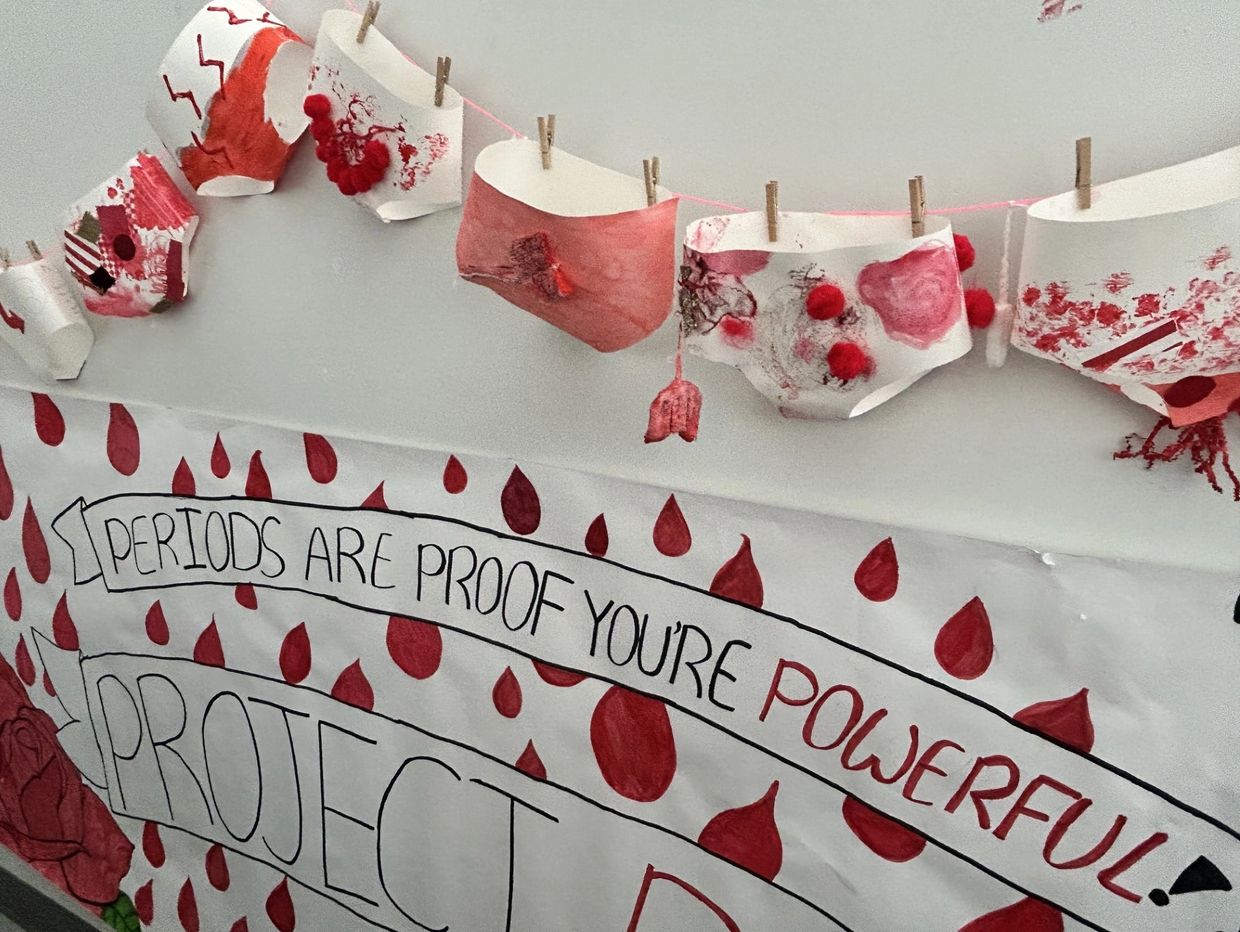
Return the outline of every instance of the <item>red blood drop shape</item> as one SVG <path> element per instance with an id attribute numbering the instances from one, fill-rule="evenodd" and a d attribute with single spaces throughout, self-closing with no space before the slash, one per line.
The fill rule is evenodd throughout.
<path id="1" fill-rule="evenodd" d="M 20 634 L 15 653 L 15 662 L 16 670 L 22 681 L 28 686 L 33 686 L 36 681 L 37 675 L 24 636 Z"/>
<path id="2" fill-rule="evenodd" d="M 145 822 L 142 839 L 142 847 L 144 855 L 151 866 L 157 869 L 163 866 L 167 858 L 160 834 L 158 825 L 153 822 Z"/>
<path id="3" fill-rule="evenodd" d="M 775 780 L 761 799 L 745 806 L 723 811 L 712 818 L 701 832 L 698 842 L 703 848 L 736 864 L 769 881 L 774 879 L 782 866 L 782 840 L 774 817 L 776 796 L 780 784 Z"/>
<path id="4" fill-rule="evenodd" d="M 266 912 L 273 925 L 281 932 L 293 932 L 296 926 L 296 917 L 287 879 L 286 877 L 272 891 L 266 900 Z"/>
<path id="5" fill-rule="evenodd" d="M 366 509 L 383 510 L 388 510 L 388 506 L 385 497 L 384 482 L 380 482 L 362 503 L 361 507 Z"/>
<path id="6" fill-rule="evenodd" d="M 131 414 L 123 404 L 111 403 L 107 436 L 107 455 L 110 463 L 122 475 L 131 476 L 137 471 L 140 461 L 140 441 L 137 426 Z"/>
<path id="7" fill-rule="evenodd" d="M 850 830 L 873 852 L 886 860 L 898 863 L 909 861 L 920 855 L 926 846 L 926 839 L 917 833 L 880 813 L 853 797 L 845 796 L 843 806 L 843 817 Z"/>
<path id="8" fill-rule="evenodd" d="M 876 545 L 858 566 L 854 576 L 855 585 L 862 596 L 871 601 L 882 602 L 889 600 L 895 595 L 899 582 L 899 569 L 897 556 L 892 539 L 889 537 Z"/>
<path id="9" fill-rule="evenodd" d="M 23 518 L 22 539 L 24 553 L 29 573 L 34 581 L 40 584 L 45 584 L 50 576 L 50 558 L 45 538 L 32 503 L 28 498 Z"/>
<path id="10" fill-rule="evenodd" d="M 193 658 L 197 663 L 208 666 L 225 667 L 225 659 L 216 622 L 214 616 L 208 627 L 201 633 L 194 647 Z"/>
<path id="11" fill-rule="evenodd" d="M 227 478 L 231 470 L 231 463 L 226 449 L 218 432 L 213 445 L 211 456 L 211 469 L 214 476 L 219 479 Z"/>
<path id="12" fill-rule="evenodd" d="M 60 597 L 54 610 L 52 623 L 54 640 L 58 647 L 67 651 L 79 651 L 79 639 L 76 626 L 70 614 L 67 604 L 67 592 Z"/>
<path id="13" fill-rule="evenodd" d="M 254 499 L 270 500 L 272 496 L 271 484 L 262 460 L 262 451 L 255 451 L 251 458 L 245 488 L 245 496 Z"/>
<path id="14" fill-rule="evenodd" d="M 1089 753 L 1094 745 L 1095 735 L 1088 704 L 1088 689 L 1082 690 L 1066 698 L 1036 703 L 1016 713 L 1014 720 L 1062 744 L 1084 753 Z"/>
<path id="15" fill-rule="evenodd" d="M 435 674 L 439 668 L 442 656 L 442 636 L 438 627 L 425 621 L 390 615 L 386 639 L 389 654 L 398 667 L 410 677 L 420 680 L 427 679 Z"/>
<path id="16" fill-rule="evenodd" d="M 296 685 L 302 682 L 310 673 L 312 662 L 312 648 L 305 623 L 301 623 L 289 631 L 282 643 L 279 655 L 279 664 L 283 678 L 289 684 Z"/>
<path id="17" fill-rule="evenodd" d="M 675 496 L 671 495 L 666 502 L 654 526 L 653 539 L 656 549 L 665 556 L 678 557 L 688 553 L 692 544 L 692 535 Z"/>
<path id="18" fill-rule="evenodd" d="M 43 674 L 42 681 L 43 689 L 49 697 L 56 698 L 56 692 L 47 670 L 45 667 Z"/>
<path id="19" fill-rule="evenodd" d="M 447 461 L 443 475 L 443 484 L 446 491 L 454 495 L 462 493 L 468 486 L 468 475 L 464 467 L 455 455 L 451 455 Z"/>
<path id="20" fill-rule="evenodd" d="M 712 594 L 757 608 L 762 608 L 764 596 L 762 579 L 752 557 L 750 537 L 742 534 L 742 543 L 737 553 L 724 564 L 714 577 L 710 589 Z"/>
<path id="21" fill-rule="evenodd" d="M 532 741 L 529 741 L 516 763 L 517 769 L 539 780 L 546 780 L 547 774 L 545 766 L 537 752 Z"/>
<path id="22" fill-rule="evenodd" d="M 3 599 L 6 612 L 12 621 L 19 621 L 22 613 L 22 597 L 19 582 L 16 573 L 16 568 L 11 568 L 9 572 L 4 586 Z"/>
<path id="23" fill-rule="evenodd" d="M 336 453 L 329 441 L 321 435 L 309 433 L 304 433 L 303 438 L 307 468 L 313 480 L 320 484 L 327 484 L 333 481 L 337 474 L 338 464 Z"/>
<path id="24" fill-rule="evenodd" d="M 337 679 L 331 690 L 332 697 L 339 701 L 344 702 L 367 711 L 372 711 L 374 703 L 373 688 L 363 671 L 359 659 L 355 661 L 344 669 Z"/>
<path id="25" fill-rule="evenodd" d="M 191 880 L 187 879 L 182 886 L 178 896 L 177 905 L 178 917 L 185 932 L 199 932 L 199 914 L 195 894 Z"/>
<path id="26" fill-rule="evenodd" d="M 153 889 L 153 881 L 149 880 L 136 891 L 132 900 L 139 919 L 143 926 L 148 926 L 152 924 L 154 916 Z"/>
<path id="27" fill-rule="evenodd" d="M 230 932 L 249 932 L 248 920 L 245 916 L 236 921 L 230 929 Z"/>
<path id="28" fill-rule="evenodd" d="M 522 693 L 520 685 L 512 669 L 508 667 L 495 683 L 492 693 L 492 697 L 495 708 L 501 715 L 507 718 L 515 718 L 520 713 L 522 706 Z"/>
<path id="29" fill-rule="evenodd" d="M 572 687 L 588 679 L 587 675 L 563 669 L 554 665 L 539 661 L 533 660 L 533 666 L 540 677 L 550 685 L 560 687 Z"/>
<path id="30" fill-rule="evenodd" d="M 7 520 L 12 514 L 14 503 L 14 493 L 12 483 L 3 459 L 2 452 L 0 452 L 0 520 Z"/>
<path id="31" fill-rule="evenodd" d="M 541 522 L 541 504 L 536 490 L 520 468 L 515 466 L 501 494 L 501 503 L 504 519 L 513 532 L 523 536 L 533 534 L 538 528 Z"/>
<path id="32" fill-rule="evenodd" d="M 212 886 L 221 891 L 226 891 L 230 884 L 230 874 L 224 849 L 219 844 L 215 844 L 208 850 L 205 861 L 205 868 L 208 879 Z"/>
<path id="33" fill-rule="evenodd" d="M 980 598 L 974 597 L 945 623 L 937 635 L 934 648 L 936 659 L 945 671 L 956 678 L 967 680 L 975 679 L 985 673 L 993 658 L 994 649 L 993 638 L 989 617 Z"/>
<path id="34" fill-rule="evenodd" d="M 196 482 L 192 471 L 186 459 L 182 457 L 174 472 L 171 484 L 172 494 L 178 496 L 194 496 L 196 492 Z"/>
<path id="35" fill-rule="evenodd" d="M 591 743 L 600 772 L 610 787 L 623 797 L 640 802 L 656 801 L 666 792 L 676 773 L 677 757 L 672 727 L 665 705 L 660 701 L 643 696 L 619 686 L 613 686 L 602 696 L 591 718 Z"/>
<path id="36" fill-rule="evenodd" d="M 234 598 L 238 605 L 249 610 L 257 610 L 258 606 L 258 598 L 253 584 L 238 584 L 234 590 Z"/>
<path id="37" fill-rule="evenodd" d="M 170 634 L 166 619 L 160 601 L 156 600 L 149 608 L 145 618 L 145 627 L 148 638 L 152 643 L 163 646 L 169 644 Z"/>
<path id="38" fill-rule="evenodd" d="M 65 422 L 62 414 L 53 400 L 45 394 L 39 393 L 32 393 L 36 433 L 42 442 L 49 446 L 57 446 L 63 441 L 65 434 Z"/>
<path id="39" fill-rule="evenodd" d="M 589 526 L 584 542 L 587 551 L 592 555 L 598 557 L 605 556 L 609 548 L 609 533 L 604 514 L 599 514 Z"/>
<path id="40" fill-rule="evenodd" d="M 1183 378 L 1172 385 L 1165 393 L 1163 397 L 1166 404 L 1172 407 L 1183 408 L 1190 407 L 1208 397 L 1214 390 L 1216 386 L 1215 380 L 1207 376 L 1194 375 Z"/>
<path id="41" fill-rule="evenodd" d="M 1041 901 L 1030 898 L 1025 898 L 1011 905 L 984 915 L 970 922 L 961 928 L 958 932 L 1063 932 L 1064 928 L 1063 916 L 1057 909 Z"/>

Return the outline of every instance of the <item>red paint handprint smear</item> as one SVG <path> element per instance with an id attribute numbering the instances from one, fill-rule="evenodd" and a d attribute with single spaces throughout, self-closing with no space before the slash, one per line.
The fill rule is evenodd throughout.
<path id="1" fill-rule="evenodd" d="M 194 647 L 193 658 L 199 664 L 221 668 L 225 666 L 225 658 L 220 637 L 215 619 L 213 616 L 210 624 L 200 635 Z"/>
<path id="2" fill-rule="evenodd" d="M 1088 704 L 1088 689 L 1083 689 L 1065 698 L 1036 703 L 1021 710 L 1013 716 L 1014 720 L 1066 746 L 1088 754 L 1094 745 L 1095 735 Z"/>
<path id="3" fill-rule="evenodd" d="M 318 434 L 304 433 L 303 439 L 307 469 L 312 479 L 318 484 L 328 484 L 334 480 L 338 471 L 338 462 L 335 450 L 326 438 Z"/>
<path id="4" fill-rule="evenodd" d="M 67 593 L 63 593 L 58 601 L 54 610 L 52 622 L 54 641 L 60 649 L 68 651 L 78 651 L 80 646 L 78 632 L 67 605 Z"/>
<path id="5" fill-rule="evenodd" d="M 606 555 L 609 548 L 609 532 L 604 514 L 599 514 L 590 525 L 585 536 L 584 544 L 587 552 L 596 557 L 602 557 Z"/>
<path id="6" fill-rule="evenodd" d="M 155 600 L 147 611 L 145 618 L 145 628 L 148 638 L 153 643 L 161 646 L 168 645 L 170 638 L 170 633 L 160 600 Z"/>
<path id="7" fill-rule="evenodd" d="M 879 857 L 895 863 L 907 862 L 919 856 L 926 846 L 926 839 L 912 830 L 876 811 L 852 796 L 845 796 L 842 809 L 844 820 L 854 835 Z"/>
<path id="8" fill-rule="evenodd" d="M 41 393 L 32 393 L 34 421 L 37 436 L 45 444 L 53 447 L 57 446 L 65 439 L 65 422 L 62 414 L 55 402 L 48 395 Z"/>
<path id="9" fill-rule="evenodd" d="M 45 584 L 50 576 L 51 569 L 49 553 L 44 535 L 32 502 L 28 497 L 23 518 L 22 537 L 23 550 L 29 574 L 36 583 Z"/>
<path id="10" fill-rule="evenodd" d="M 517 769 L 526 774 L 540 780 L 547 780 L 547 771 L 532 741 L 528 741 L 524 750 L 516 762 Z"/>
<path id="11" fill-rule="evenodd" d="M 125 476 L 132 476 L 138 469 L 141 457 L 139 432 L 136 423 L 127 408 L 123 404 L 113 403 L 110 407 L 109 425 L 107 432 L 106 448 L 108 460 L 117 472 Z"/>
<path id="12" fill-rule="evenodd" d="M 514 533 L 524 536 L 532 534 L 537 530 L 541 522 L 541 503 L 535 488 L 518 466 L 514 468 L 501 494 L 501 505 L 505 521 Z"/>
<path id="13" fill-rule="evenodd" d="M 721 812 L 711 819 L 699 835 L 698 844 L 707 850 L 751 871 L 755 874 L 769 881 L 777 877 L 782 865 L 783 847 L 775 816 L 775 804 L 780 782 L 775 781 L 761 798 L 751 804 Z"/>
<path id="14" fill-rule="evenodd" d="M 221 437 L 217 432 L 211 454 L 211 470 L 216 479 L 225 479 L 231 471 L 231 462 L 226 449 L 222 442 Z"/>
<path id="15" fill-rule="evenodd" d="M 387 631 L 386 641 L 389 654 L 396 665 L 407 675 L 418 680 L 428 679 L 438 671 L 442 658 L 442 634 L 437 626 L 421 620 L 398 616 L 390 616 Z"/>
<path id="16" fill-rule="evenodd" d="M 855 585 L 862 596 L 873 602 L 884 602 L 894 597 L 898 588 L 899 580 L 899 567 L 896 553 L 892 539 L 888 538 L 876 545 L 858 566 L 854 576 Z"/>
<path id="17" fill-rule="evenodd" d="M 935 656 L 942 668 L 951 675 L 959 679 L 970 680 L 980 677 L 989 668 L 994 652 L 993 635 L 988 614 L 980 598 L 974 597 L 946 622 L 937 635 L 934 647 Z"/>
<path id="18" fill-rule="evenodd" d="M 666 707 L 661 701 L 646 697 L 619 686 L 613 686 L 601 698 L 592 715 L 590 734 L 595 758 L 604 779 L 612 789 L 625 798 L 640 802 L 651 802 L 663 797 L 676 773 L 677 757 L 673 731 Z"/>
<path id="19" fill-rule="evenodd" d="M 670 495 L 656 520 L 653 532 L 653 541 L 657 550 L 665 556 L 678 557 L 688 553 L 692 545 L 692 535 L 675 496 Z"/>
<path id="20" fill-rule="evenodd" d="M 499 714 L 510 719 L 517 717 L 521 710 L 523 702 L 521 687 L 512 669 L 508 667 L 495 683 L 492 692 L 492 698 L 494 706 Z"/>
<path id="21" fill-rule="evenodd" d="M 312 662 L 312 647 L 304 621 L 289 631 L 283 639 L 279 655 L 279 664 L 284 681 L 292 685 L 300 684 L 310 673 Z"/>
<path id="22" fill-rule="evenodd" d="M 1064 926 L 1062 914 L 1056 909 L 1036 899 L 1026 898 L 1011 905 L 981 916 L 962 927 L 958 932 L 1063 932 Z"/>
<path id="23" fill-rule="evenodd" d="M 363 671 L 359 660 L 356 660 L 342 671 L 332 688 L 331 695 L 337 700 L 367 711 L 372 711 L 374 704 L 373 687 Z"/>
<path id="24" fill-rule="evenodd" d="M 454 495 L 460 494 L 465 491 L 468 485 L 468 475 L 463 465 L 455 455 L 451 455 L 446 464 L 443 475 L 443 484 L 446 491 Z"/>
<path id="25" fill-rule="evenodd" d="M 171 491 L 174 496 L 184 496 L 191 497 L 196 494 L 196 481 L 191 468 L 186 459 L 182 456 L 174 472 L 171 483 Z"/>
<path id="26" fill-rule="evenodd" d="M 737 553 L 724 564 L 714 577 L 710 587 L 710 593 L 757 608 L 761 608 L 764 600 L 763 582 L 752 556 L 750 537 L 742 534 L 742 542 Z"/>

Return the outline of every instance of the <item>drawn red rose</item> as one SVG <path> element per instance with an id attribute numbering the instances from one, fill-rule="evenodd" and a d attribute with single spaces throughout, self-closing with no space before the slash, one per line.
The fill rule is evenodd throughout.
<path id="1" fill-rule="evenodd" d="M 119 883 L 128 872 L 133 847 L 99 797 L 82 783 L 79 773 L 58 742 L 56 725 L 46 713 L 32 706 L 20 680 L 5 658 L 0 657 L 0 843 L 14 851 L 59 887 L 86 903 L 98 907 L 113 903 L 119 897 Z"/>
<path id="2" fill-rule="evenodd" d="M 918 349 L 926 349 L 943 338 L 963 314 L 963 296 L 957 264 L 952 250 L 943 245 L 929 243 L 889 262 L 873 262 L 863 268 L 858 276 L 858 289 L 863 301 L 875 309 L 888 335 L 893 339 Z"/>

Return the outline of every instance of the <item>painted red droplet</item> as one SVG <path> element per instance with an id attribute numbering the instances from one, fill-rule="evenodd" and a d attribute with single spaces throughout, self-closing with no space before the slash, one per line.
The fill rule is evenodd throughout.
<path id="1" fill-rule="evenodd" d="M 748 805 L 723 811 L 712 818 L 701 832 L 698 842 L 705 849 L 755 873 L 768 881 L 773 880 L 781 869 L 783 852 L 782 842 L 775 818 L 775 803 L 779 784 L 776 780 L 760 799 Z"/>
<path id="2" fill-rule="evenodd" d="M 63 441 L 65 434 L 65 422 L 62 414 L 55 402 L 47 394 L 37 393 L 32 393 L 35 429 L 38 436 L 42 442 L 49 446 L 57 446 Z"/>
<path id="3" fill-rule="evenodd" d="M 6 612 L 11 620 L 16 622 L 20 620 L 22 611 L 22 595 L 15 567 L 10 569 L 4 586 L 3 599 Z"/>
<path id="4" fill-rule="evenodd" d="M 309 674 L 312 664 L 312 648 L 305 623 L 301 623 L 289 631 L 283 640 L 279 654 L 279 664 L 283 678 L 289 684 L 296 685 L 302 682 Z"/>
<path id="5" fill-rule="evenodd" d="M 199 916 L 195 893 L 191 880 L 187 879 L 182 886 L 178 895 L 177 906 L 177 914 L 185 932 L 199 932 Z"/>
<path id="6" fill-rule="evenodd" d="M 654 526 L 653 539 L 656 549 L 665 556 L 678 557 L 688 553 L 692 544 L 692 535 L 675 496 L 671 495 L 663 507 Z"/>
<path id="7" fill-rule="evenodd" d="M 540 678 L 552 686 L 563 687 L 572 687 L 590 678 L 585 674 L 570 671 L 554 665 L 536 660 L 532 660 L 533 665 Z"/>
<path id="8" fill-rule="evenodd" d="M 28 686 L 32 686 L 36 683 L 37 674 L 23 634 L 19 638 L 15 653 L 15 661 L 16 671 L 24 683 Z"/>
<path id="9" fill-rule="evenodd" d="M 381 481 L 362 503 L 361 507 L 367 509 L 384 510 L 388 510 L 388 506 L 385 498 L 384 483 Z"/>
<path id="10" fill-rule="evenodd" d="M 249 610 L 257 610 L 258 606 L 258 599 L 256 591 L 253 585 L 248 583 L 237 585 L 234 590 L 234 598 L 238 605 Z"/>
<path id="11" fill-rule="evenodd" d="M 597 557 L 605 556 L 609 548 L 609 533 L 604 514 L 599 514 L 590 525 L 585 536 L 585 547 L 590 554 Z"/>
<path id="12" fill-rule="evenodd" d="M 468 475 L 463 465 L 455 455 L 451 455 L 446 464 L 443 475 L 443 484 L 446 491 L 455 495 L 464 492 L 468 484 Z"/>
<path id="13" fill-rule="evenodd" d="M 144 824 L 142 839 L 142 847 L 144 855 L 151 866 L 157 869 L 163 867 L 166 859 L 166 854 L 157 824 L 149 821 Z"/>
<path id="14" fill-rule="evenodd" d="M 42 584 L 47 583 L 51 570 L 49 553 L 44 535 L 32 502 L 28 497 L 23 519 L 22 534 L 23 549 L 29 574 L 35 582 Z"/>
<path id="15" fill-rule="evenodd" d="M 750 538 L 746 535 L 742 535 L 742 543 L 737 553 L 724 564 L 714 577 L 710 589 L 710 593 L 757 608 L 762 608 L 764 597 L 763 582 L 752 556 Z"/>
<path id="16" fill-rule="evenodd" d="M 534 534 L 541 522 L 541 504 L 535 488 L 518 466 L 514 468 L 501 494 L 501 505 L 505 521 L 515 534 L 526 535 Z"/>
<path id="17" fill-rule="evenodd" d="M 254 452 L 250 460 L 249 469 L 245 486 L 245 496 L 253 499 L 271 500 L 272 496 L 272 490 L 269 478 L 262 460 L 262 450 Z"/>
<path id="18" fill-rule="evenodd" d="M 898 863 L 909 861 L 920 855 L 926 846 L 926 839 L 910 829 L 871 808 L 852 796 L 845 796 L 843 804 L 843 818 L 853 834 L 873 852 L 886 860 Z"/>
<path id="19" fill-rule="evenodd" d="M 132 900 L 139 919 L 143 926 L 150 926 L 154 918 L 153 881 L 149 880 L 136 891 Z"/>
<path id="20" fill-rule="evenodd" d="M 967 680 L 975 679 L 985 673 L 993 659 L 994 649 L 992 629 L 985 607 L 980 598 L 974 597 L 957 612 L 942 626 L 935 640 L 934 651 L 936 658 L 943 669 L 956 678 Z"/>
<path id="21" fill-rule="evenodd" d="M 163 646 L 169 644 L 170 634 L 166 619 L 160 601 L 156 600 L 147 611 L 145 618 L 145 627 L 148 638 L 152 643 Z"/>
<path id="22" fill-rule="evenodd" d="M 649 802 L 659 799 L 667 790 L 675 776 L 677 760 L 673 731 L 666 707 L 661 701 L 646 697 L 619 686 L 613 686 L 602 697 L 594 710 L 591 721 L 591 742 L 596 761 L 604 780 L 621 796 L 639 802 Z"/>
<path id="23" fill-rule="evenodd" d="M 331 690 L 331 697 L 370 712 L 374 705 L 374 695 L 372 686 L 362 669 L 360 660 L 356 660 L 341 672 Z"/>
<path id="24" fill-rule="evenodd" d="M 212 617 L 211 623 L 200 635 L 194 647 L 193 658 L 197 663 L 208 666 L 225 667 L 225 659 L 217 626 L 215 619 Z"/>
<path id="25" fill-rule="evenodd" d="M 230 884 L 230 873 L 224 849 L 218 844 L 214 844 L 208 850 L 205 860 L 205 869 L 207 877 L 213 887 L 220 891 L 226 891 Z"/>
<path id="26" fill-rule="evenodd" d="M 544 764 L 537 752 L 532 741 L 528 741 L 524 750 L 516 762 L 516 768 L 520 771 L 539 780 L 546 780 L 547 772 Z"/>
<path id="27" fill-rule="evenodd" d="M 237 920 L 230 928 L 229 932 L 249 932 L 248 920 L 245 916 Z"/>
<path id="28" fill-rule="evenodd" d="M 174 472 L 171 484 L 172 494 L 176 496 L 194 496 L 196 492 L 196 481 L 192 471 L 186 459 L 182 457 Z"/>
<path id="29" fill-rule="evenodd" d="M 386 641 L 389 654 L 398 667 L 410 677 L 420 680 L 428 679 L 439 670 L 442 657 L 442 635 L 438 627 L 425 621 L 398 616 L 390 616 L 387 630 Z"/>
<path id="30" fill-rule="evenodd" d="M 511 667 L 508 667 L 495 683 L 492 692 L 492 697 L 494 705 L 499 714 L 507 718 L 514 718 L 520 713 L 522 706 L 522 693 L 520 685 Z"/>
<path id="31" fill-rule="evenodd" d="M 281 932 L 293 932 L 296 926 L 296 916 L 287 878 L 285 878 L 272 891 L 267 898 L 266 905 L 267 915 L 275 927 Z"/>
<path id="32" fill-rule="evenodd" d="M 42 685 L 45 692 L 49 697 L 56 698 L 56 691 L 50 677 L 48 670 L 45 668 L 43 672 L 42 681 Z"/>
<path id="33" fill-rule="evenodd" d="M 54 640 L 57 646 L 63 650 L 70 651 L 79 651 L 79 639 L 77 629 L 69 611 L 67 603 L 67 593 L 63 593 L 54 608 L 52 623 Z"/>
<path id="34" fill-rule="evenodd" d="M 1213 393 L 1216 387 L 1215 379 L 1207 376 L 1193 375 L 1181 379 L 1172 385 L 1164 394 L 1164 400 L 1169 406 L 1181 408 L 1190 407 L 1204 400 Z"/>
<path id="35" fill-rule="evenodd" d="M 219 434 L 217 433 L 213 446 L 210 460 L 212 473 L 218 479 L 226 478 L 231 470 L 230 458 Z"/>
<path id="36" fill-rule="evenodd" d="M 887 538 L 876 545 L 857 567 L 854 577 L 856 587 L 862 596 L 871 601 L 882 602 L 889 600 L 895 595 L 899 582 L 899 565 L 892 538 Z"/>
<path id="37" fill-rule="evenodd" d="M 14 492 L 11 480 L 3 459 L 2 451 L 0 451 L 0 520 L 7 520 L 12 515 L 14 504 Z"/>
<path id="38" fill-rule="evenodd" d="M 1011 905 L 984 915 L 970 922 L 961 928 L 958 932 L 1063 932 L 1064 928 L 1063 916 L 1057 909 L 1039 900 L 1031 898 L 1025 898 Z"/>
<path id="39" fill-rule="evenodd" d="M 1088 703 L 1088 690 L 1084 688 L 1074 694 L 1062 699 L 1040 702 L 1029 706 L 1013 715 L 1014 720 L 1062 744 L 1088 754 L 1094 745 L 1095 735 Z"/>
<path id="40" fill-rule="evenodd" d="M 106 445 L 108 460 L 119 473 L 126 476 L 132 476 L 138 469 L 140 462 L 140 440 L 137 426 L 131 414 L 124 405 L 113 402 L 110 406 L 110 414 Z"/>
<path id="41" fill-rule="evenodd" d="M 328 440 L 319 434 L 304 433 L 303 438 L 307 468 L 312 479 L 319 484 L 327 484 L 333 481 L 337 474 L 338 464 L 336 452 Z"/>

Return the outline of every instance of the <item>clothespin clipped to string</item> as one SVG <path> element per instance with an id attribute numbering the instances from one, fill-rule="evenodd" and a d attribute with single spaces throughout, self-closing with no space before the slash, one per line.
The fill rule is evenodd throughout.
<path id="1" fill-rule="evenodd" d="M 917 175 L 908 181 L 911 224 L 911 233 L 914 238 L 923 236 L 925 232 L 925 191 L 924 176 Z"/>
<path id="2" fill-rule="evenodd" d="M 538 117 L 539 142 L 543 170 L 550 170 L 552 162 L 552 149 L 554 144 L 556 129 L 556 114 L 550 114 L 545 117 Z"/>
<path id="3" fill-rule="evenodd" d="M 452 62 L 451 57 L 439 57 L 437 61 L 436 82 L 434 96 L 434 103 L 436 107 L 443 107 L 444 91 L 449 79 Z"/>
<path id="4" fill-rule="evenodd" d="M 359 30 L 356 37 L 356 42 L 360 44 L 364 43 L 368 32 L 370 28 L 374 23 L 379 13 L 381 4 L 378 0 L 370 0 L 361 22 Z"/>
<path id="5" fill-rule="evenodd" d="M 650 159 L 643 160 L 643 171 L 645 183 L 647 206 L 654 206 L 657 202 L 658 195 L 657 190 L 660 183 L 660 166 L 659 159 L 656 155 Z"/>
<path id="6" fill-rule="evenodd" d="M 1079 209 L 1086 210 L 1092 206 L 1092 137 L 1083 137 L 1076 140 L 1076 160 L 1075 187 L 1077 194 L 1077 201 Z"/>
<path id="7" fill-rule="evenodd" d="M 44 259 L 37 242 L 33 240 L 27 240 L 26 243 L 28 249 L 33 259 L 38 260 Z"/>
<path id="8" fill-rule="evenodd" d="M 778 241 L 779 231 L 779 182 L 771 179 L 766 185 L 766 214 L 768 241 L 773 243 Z"/>

